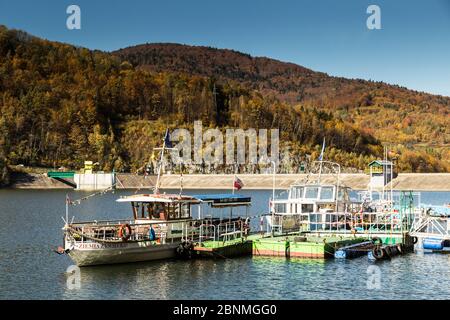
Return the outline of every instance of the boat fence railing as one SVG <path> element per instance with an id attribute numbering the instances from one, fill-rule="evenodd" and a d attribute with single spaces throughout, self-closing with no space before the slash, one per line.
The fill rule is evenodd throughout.
<path id="1" fill-rule="evenodd" d="M 426 215 L 422 216 L 416 220 L 412 229 L 411 234 L 415 236 L 429 236 L 450 237 L 450 222 L 448 217 L 435 217 Z"/>
<path id="2" fill-rule="evenodd" d="M 143 223 L 134 223 L 133 221 L 117 220 L 115 221 L 104 221 L 101 223 L 78 223 L 70 224 L 66 229 L 73 237 L 75 241 L 81 243 L 94 241 L 101 242 L 109 242 L 156 241 L 163 244 L 173 242 L 181 238 L 186 234 L 185 230 L 190 230 L 189 233 L 193 235 L 194 221 L 190 220 L 186 221 L 167 221 Z M 128 235 L 120 234 L 122 228 L 122 232 L 128 232 Z"/>
<path id="3" fill-rule="evenodd" d="M 401 233 L 410 231 L 412 220 L 410 216 L 396 212 L 366 212 L 356 213 L 334 212 L 329 212 L 325 213 L 308 213 L 277 215 L 268 215 L 268 219 L 271 224 L 267 223 L 267 232 L 278 235 L 299 232 L 325 231 L 339 233 L 352 233 L 359 232 L 371 233 L 390 232 Z"/>
<path id="4" fill-rule="evenodd" d="M 215 224 L 210 221 L 206 220 L 201 223 L 199 227 L 191 229 L 191 233 L 190 240 L 196 240 L 200 243 L 208 241 L 222 241 L 224 242 L 235 239 L 242 238 L 245 232 L 244 228 L 244 224 L 242 220 L 232 221 L 226 221 Z M 195 233 L 198 237 L 194 237 Z"/>
<path id="5" fill-rule="evenodd" d="M 223 241 L 224 242 L 238 238 L 242 238 L 244 232 L 243 228 L 243 224 L 242 221 L 233 221 L 231 222 L 226 222 L 221 224 L 220 223 L 218 228 L 217 229 L 217 237 L 219 241 Z"/>
<path id="6" fill-rule="evenodd" d="M 200 233 L 199 242 L 207 241 L 210 240 L 215 241 L 216 239 L 216 226 L 212 224 L 208 223 L 202 223 L 200 227 Z"/>
<path id="7" fill-rule="evenodd" d="M 72 236 L 75 242 L 109 242 L 113 243 L 118 242 L 125 242 L 156 241 L 162 244 L 168 243 L 172 243 L 179 240 L 195 242 L 214 241 L 228 241 L 233 239 L 242 238 L 245 233 L 243 220 L 224 221 L 217 223 L 209 219 L 204 220 L 164 221 L 142 223 L 138 223 L 128 220 L 100 221 L 88 223 L 83 223 L 79 222 L 68 225 L 66 229 Z"/>

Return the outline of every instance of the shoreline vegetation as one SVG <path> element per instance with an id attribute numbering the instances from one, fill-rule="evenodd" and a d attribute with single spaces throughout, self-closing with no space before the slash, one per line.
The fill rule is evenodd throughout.
<path id="1" fill-rule="evenodd" d="M 201 120 L 205 128 L 217 128 L 224 131 L 228 128 L 280 129 L 280 155 L 293 160 L 294 173 L 300 163 L 318 158 L 324 137 L 327 142 L 326 159 L 339 163 L 348 170 L 364 170 L 369 162 L 383 156 L 383 144 L 388 144 L 396 159 L 398 172 L 450 172 L 449 126 L 450 98 L 421 93 L 381 83 L 332 77 L 300 67 L 267 59 L 262 61 L 243 55 L 257 66 L 249 69 L 268 74 L 248 73 L 239 60 L 232 78 L 227 77 L 228 68 L 214 68 L 211 74 L 205 74 L 198 70 L 175 69 L 177 65 L 183 66 L 181 58 L 166 50 L 150 56 L 144 52 L 106 53 L 41 39 L 0 25 L 0 152 L 0 183 L 8 183 L 9 177 L 8 164 L 11 168 L 15 166 L 64 168 L 72 170 L 81 168 L 86 159 L 99 164 L 96 170 L 123 172 L 136 172 L 147 164 L 166 129 L 186 128 L 192 133 L 194 121 Z M 205 65 L 204 55 L 185 55 L 197 65 Z M 283 92 L 301 92 L 294 102 L 278 93 Z M 203 52 L 216 55 L 222 52 L 210 48 Z M 149 62 L 161 67 L 155 70 L 148 68 Z M 231 63 L 233 56 L 220 63 Z M 174 62 L 169 69 L 167 60 Z M 239 81 L 241 75 L 247 81 Z M 430 146 L 431 141 L 439 147 Z M 263 88 L 269 84 L 272 89 Z"/>

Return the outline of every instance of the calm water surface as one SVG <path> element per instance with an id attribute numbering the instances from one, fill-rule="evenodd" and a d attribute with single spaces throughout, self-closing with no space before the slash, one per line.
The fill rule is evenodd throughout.
<path id="1" fill-rule="evenodd" d="M 376 264 L 381 270 L 381 290 L 367 290 L 367 268 L 373 264 L 365 258 L 346 261 L 322 260 L 308 260 L 260 257 L 219 260 L 166 261 L 110 266 L 81 268 L 81 289 L 69 290 L 66 285 L 66 268 L 72 264 L 68 257 L 58 255 L 52 251 L 62 243 L 62 232 L 64 209 L 65 191 L 24 191 L 0 190 L 0 214 L 2 218 L 0 228 L 0 299 L 299 299 L 450 299 L 450 255 L 425 254 L 415 253 Z M 71 209 L 77 220 L 130 217 L 130 210 L 127 204 L 115 203 L 115 199 L 130 192 L 121 191 L 92 198 Z M 271 191 L 247 191 L 241 193 L 253 196 L 252 214 L 259 214 L 266 211 Z M 422 203 L 439 204 L 450 201 L 450 193 L 422 193 Z M 70 191 L 70 199 L 77 199 L 89 193 Z M 205 193 L 191 191 L 189 193 Z"/>

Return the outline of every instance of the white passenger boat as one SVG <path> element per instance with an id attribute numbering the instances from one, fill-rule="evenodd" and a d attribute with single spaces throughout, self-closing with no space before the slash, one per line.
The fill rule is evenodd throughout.
<path id="1" fill-rule="evenodd" d="M 289 187 L 287 199 L 275 199 L 270 201 L 270 213 L 265 215 L 269 233 L 280 234 L 296 232 L 332 233 L 336 234 L 343 233 L 377 233 L 396 232 L 400 233 L 409 231 L 413 218 L 413 212 L 409 213 L 394 208 L 392 202 L 386 203 L 381 208 L 378 202 L 352 199 L 350 195 L 352 190 L 340 181 L 340 166 L 336 163 L 325 161 L 319 161 L 319 171 L 311 171 L 305 181 L 295 183 Z M 322 170 L 326 165 L 329 173 L 326 178 L 322 176 Z"/>
<path id="2" fill-rule="evenodd" d="M 170 194 L 142 194 L 118 198 L 118 202 L 131 204 L 132 217 L 128 220 L 80 222 L 66 224 L 64 228 L 64 245 L 63 252 L 68 254 L 73 261 L 79 266 L 85 266 L 158 260 L 190 255 L 193 247 L 201 242 L 212 238 L 225 241 L 233 233 L 233 238 L 242 237 L 246 234 L 249 222 L 247 217 L 217 217 L 205 216 L 202 210 L 204 206 L 211 209 L 228 210 L 237 207 L 243 207 L 247 209 L 251 204 L 251 197 L 231 194 L 214 194 L 193 196 Z M 193 219 L 192 212 L 199 214 L 198 219 Z M 216 231 L 211 234 L 211 228 Z"/>
<path id="3" fill-rule="evenodd" d="M 191 205 L 199 203 L 198 199 L 188 196 L 161 194 L 142 194 L 121 198 L 116 201 L 121 202 L 127 202 L 131 204 L 133 218 L 128 220 L 112 221 L 79 222 L 67 224 L 64 228 L 65 235 L 64 240 L 64 249 L 78 266 L 121 263 L 155 260 L 175 257 L 177 247 L 187 241 L 187 236 L 196 225 L 191 215 Z"/>
<path id="4" fill-rule="evenodd" d="M 64 229 L 64 247 L 58 248 L 58 253 L 67 254 L 79 266 L 85 266 L 135 262 L 156 260 L 172 258 L 176 256 L 190 255 L 194 246 L 205 240 L 224 240 L 241 237 L 248 232 L 249 225 L 248 216 L 248 209 L 251 204 L 251 198 L 246 196 L 231 194 L 213 194 L 193 196 L 180 194 L 168 194 L 159 192 L 159 185 L 162 159 L 162 155 L 156 184 L 153 193 L 128 196 L 117 199 L 117 202 L 131 204 L 131 213 L 130 218 L 122 220 L 94 221 L 84 222 L 69 222 L 69 215 L 68 210 L 70 201 L 66 201 L 66 215 Z M 232 209 L 241 207 L 246 208 L 245 217 L 232 217 Z M 210 209 L 227 210 L 226 216 L 213 218 Z M 168 133 L 166 134 L 161 154 L 167 149 Z M 193 218 L 192 212 L 198 214 L 197 219 Z M 205 205 L 207 212 L 203 213 Z"/>

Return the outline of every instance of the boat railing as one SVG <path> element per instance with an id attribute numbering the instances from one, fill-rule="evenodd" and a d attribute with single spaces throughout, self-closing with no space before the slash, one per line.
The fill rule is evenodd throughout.
<path id="1" fill-rule="evenodd" d="M 216 227 L 215 225 L 208 222 L 209 223 L 205 223 L 201 224 L 199 232 L 199 242 L 210 241 L 210 240 L 215 241 L 216 239 Z"/>
<path id="2" fill-rule="evenodd" d="M 74 223 L 65 228 L 69 231 L 76 242 L 124 242 L 155 241 L 162 244 L 171 243 L 184 238 L 187 233 L 194 235 L 193 231 L 195 220 L 181 221 L 166 221 L 143 223 L 135 223 L 129 220 L 117 220 L 115 221 L 108 221 L 93 223 Z M 125 231 L 129 233 L 124 235 Z"/>
<path id="3" fill-rule="evenodd" d="M 438 217 L 427 215 L 425 215 L 416 220 L 413 226 L 411 234 L 417 236 L 425 237 L 428 236 L 432 237 L 433 236 L 438 236 L 444 238 L 450 237 L 450 221 L 448 217 Z"/>
<path id="4" fill-rule="evenodd" d="M 245 235 L 245 225 L 243 220 L 228 221 L 224 221 L 216 224 L 209 220 L 205 220 L 198 226 L 200 227 L 191 229 L 191 234 L 190 239 L 200 243 L 208 241 L 220 241 L 224 242 L 236 239 L 241 238 Z"/>
<path id="5" fill-rule="evenodd" d="M 111 243 L 128 242 L 155 241 L 162 244 L 171 243 L 178 241 L 189 241 L 197 243 L 208 241 L 222 241 L 224 242 L 235 239 L 242 238 L 245 233 L 247 227 L 242 219 L 230 221 L 215 222 L 209 219 L 203 220 L 163 221 L 144 223 L 138 223 L 128 220 L 123 220 L 83 223 L 79 222 L 68 225 L 66 229 L 72 236 L 74 242 L 98 242 Z"/>
<path id="6" fill-rule="evenodd" d="M 267 215 L 270 222 L 267 226 L 267 232 L 274 234 L 286 234 L 294 232 L 320 232 L 325 231 L 339 233 L 348 233 L 363 232 L 367 233 L 396 232 L 398 233 L 411 231 L 411 222 L 408 216 L 395 212 L 386 212 L 382 213 L 368 212 L 334 212 L 318 213 L 304 213 L 279 215 Z"/>

